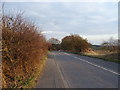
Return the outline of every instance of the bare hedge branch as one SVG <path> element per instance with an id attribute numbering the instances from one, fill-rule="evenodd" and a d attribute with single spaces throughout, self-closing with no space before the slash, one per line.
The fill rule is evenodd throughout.
<path id="1" fill-rule="evenodd" d="M 42 34 L 40 33 L 38 33 L 37 27 L 32 23 L 27 21 L 24 19 L 23 18 L 22 14 L 18 14 L 14 16 L 3 16 L 2 19 L 3 23 L 2 32 L 2 52 L 3 74 L 3 89 L 4 87 L 6 88 L 15 87 L 15 85 L 21 81 L 26 80 L 26 78 L 30 78 L 29 77 L 36 69 L 41 63 L 40 63 L 43 58 L 44 54 L 45 56 L 47 52 L 47 45 L 46 40 Z M 19 87 L 21 87 L 21 85 L 16 86 Z"/>

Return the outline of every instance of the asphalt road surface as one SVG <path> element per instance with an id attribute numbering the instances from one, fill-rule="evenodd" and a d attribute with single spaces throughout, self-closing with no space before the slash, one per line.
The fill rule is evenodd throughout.
<path id="1" fill-rule="evenodd" d="M 116 63 L 106 61 L 98 59 L 85 56 L 78 55 L 62 52 L 58 51 L 54 51 L 49 54 L 47 62 L 42 75 L 38 81 L 36 88 L 118 88 L 118 76 L 120 75 L 118 72 L 118 64 Z"/>

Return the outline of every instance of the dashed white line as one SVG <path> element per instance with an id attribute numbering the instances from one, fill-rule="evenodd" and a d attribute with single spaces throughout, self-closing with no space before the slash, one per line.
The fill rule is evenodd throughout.
<path id="1" fill-rule="evenodd" d="M 63 54 L 68 55 L 72 57 L 80 60 L 94 66 L 102 69 L 110 72 L 117 75 L 120 75 L 120 74 L 114 71 L 103 67 L 98 65 L 85 60 L 74 56 L 69 55 L 71 54 L 65 53 Z"/>

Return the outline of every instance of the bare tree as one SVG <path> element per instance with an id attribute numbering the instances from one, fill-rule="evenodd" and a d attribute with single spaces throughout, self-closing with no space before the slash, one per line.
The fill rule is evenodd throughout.
<path id="1" fill-rule="evenodd" d="M 112 37 L 107 41 L 102 41 L 104 42 L 100 45 L 102 45 L 103 49 L 111 51 L 117 51 L 118 49 L 118 39 L 113 39 Z"/>

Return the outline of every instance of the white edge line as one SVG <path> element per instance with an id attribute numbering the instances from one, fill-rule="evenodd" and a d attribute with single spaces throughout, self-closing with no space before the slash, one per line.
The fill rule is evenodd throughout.
<path id="1" fill-rule="evenodd" d="M 72 57 L 80 60 L 89 64 L 93 65 L 94 66 L 102 69 L 110 72 L 117 75 L 120 75 L 120 74 L 114 71 L 103 67 L 98 65 L 85 60 L 81 59 L 77 57 L 71 56 L 70 54 L 66 53 L 63 54 L 68 55 Z"/>

